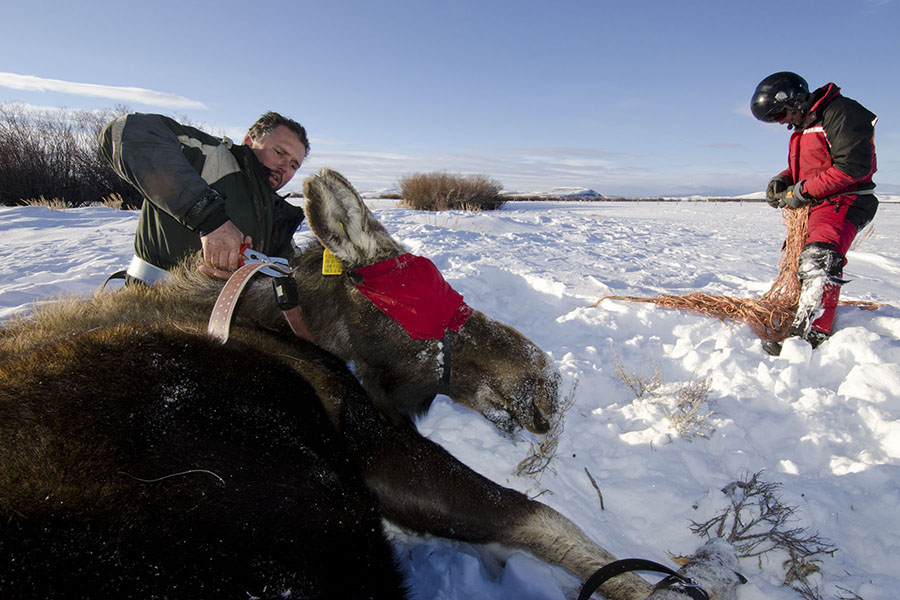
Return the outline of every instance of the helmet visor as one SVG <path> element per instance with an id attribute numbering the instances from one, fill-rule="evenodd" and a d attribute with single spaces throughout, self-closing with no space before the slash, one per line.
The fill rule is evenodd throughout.
<path id="1" fill-rule="evenodd" d="M 775 106 L 765 115 L 763 120 L 766 122 L 775 123 L 782 121 L 787 115 L 787 109 L 783 107 L 779 106 Z"/>

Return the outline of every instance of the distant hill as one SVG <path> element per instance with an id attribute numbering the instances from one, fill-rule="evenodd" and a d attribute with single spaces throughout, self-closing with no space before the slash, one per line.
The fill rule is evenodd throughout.
<path id="1" fill-rule="evenodd" d="M 605 197 L 592 189 L 579 187 L 567 187 L 555 187 L 545 191 L 525 192 L 509 191 L 503 190 L 502 196 L 512 199 L 543 199 L 554 198 L 591 199 L 595 200 L 604 199 Z"/>

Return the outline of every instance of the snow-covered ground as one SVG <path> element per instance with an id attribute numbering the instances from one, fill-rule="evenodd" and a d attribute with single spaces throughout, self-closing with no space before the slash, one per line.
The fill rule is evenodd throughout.
<path id="1" fill-rule="evenodd" d="M 423 213 L 395 207 L 394 201 L 368 201 L 385 227 L 413 252 L 430 257 L 470 305 L 519 329 L 549 353 L 564 377 L 564 392 L 574 395 L 555 457 L 538 479 L 514 474 L 537 440 L 528 434 L 505 438 L 480 416 L 439 397 L 418 428 L 476 470 L 502 484 L 537 496 L 578 523 L 586 532 L 619 557 L 634 556 L 671 564 L 670 555 L 689 555 L 704 541 L 690 532 L 690 523 L 710 520 L 729 504 L 722 487 L 760 471 L 765 482 L 777 483 L 783 503 L 795 508 L 792 526 L 820 536 L 837 549 L 809 579 L 823 599 L 895 599 L 900 588 L 900 258 L 895 232 L 900 228 L 900 205 L 883 203 L 870 236 L 848 256 L 844 298 L 886 303 L 878 312 L 839 307 L 837 333 L 815 352 L 801 341 L 788 340 L 781 357 L 768 357 L 748 327 L 640 303 L 597 299 L 606 295 L 650 296 L 700 291 L 737 297 L 759 296 L 775 279 L 784 229 L 780 213 L 759 202 L 514 202 L 493 213 Z M 28 310 L 32 302 L 62 292 L 91 293 L 107 274 L 128 264 L 137 214 L 93 207 L 59 212 L 37 207 L 0 208 L 0 319 Z M 579 583 L 573 576 L 518 552 L 499 561 L 500 550 L 392 533 L 416 595 L 423 599 L 573 599 Z M 798 598 L 798 593 L 783 586 L 785 554 L 772 553 L 740 564 L 749 581 L 739 592 L 740 600 Z M 678 391 L 707 382 L 709 386 L 700 414 L 709 413 L 696 428 L 680 436 L 670 418 Z M 636 396 L 616 370 L 647 380 L 657 373 L 664 384 L 655 395 Z M 306 226 L 296 237 L 301 242 L 310 235 Z"/>

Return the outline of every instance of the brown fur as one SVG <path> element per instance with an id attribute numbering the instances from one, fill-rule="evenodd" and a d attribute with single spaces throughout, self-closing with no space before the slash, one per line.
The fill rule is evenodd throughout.
<path id="1" fill-rule="evenodd" d="M 4 410 L 16 410 L 23 388 L 32 392 L 25 408 L 53 411 L 53 401 L 75 406 L 41 444 L 68 444 L 70 435 L 85 444 L 87 458 L 77 461 L 82 471 L 69 485 L 82 486 L 94 470 L 88 450 L 94 445 L 106 447 L 104 426 L 91 420 L 75 427 L 85 404 L 104 397 L 103 407 L 128 407 L 135 390 L 153 383 L 153 375 L 125 366 L 113 373 L 93 369 L 115 357 L 147 351 L 125 343 L 147 329 L 164 331 L 174 349 L 179 343 L 201 344 L 210 373 L 229 368 L 221 353 L 232 348 L 249 357 L 254 365 L 273 364 L 278 370 L 279 384 L 287 390 L 301 389 L 278 369 L 288 368 L 311 386 L 354 463 L 360 468 L 367 488 L 375 494 L 384 517 L 409 530 L 476 542 L 492 541 L 527 550 L 584 578 L 614 557 L 588 539 L 578 528 L 559 513 L 515 491 L 497 485 L 464 466 L 438 446 L 417 434 L 409 424 L 391 424 L 380 416 L 343 364 L 308 342 L 283 334 L 276 314 L 271 314 L 270 331 L 261 326 L 266 318 L 249 319 L 254 294 L 245 297 L 229 342 L 223 348 L 210 343 L 204 332 L 208 313 L 221 283 L 183 267 L 167 284 L 157 287 L 134 286 L 87 300 L 63 299 L 37 307 L 32 317 L 11 320 L 0 329 L 2 389 L 0 404 Z M 63 469 L 71 473 L 70 453 L 54 454 L 35 448 L 26 464 L 1 463 L 0 495 L 7 497 L 20 481 Z M 604 590 L 610 599 L 633 600 L 647 596 L 648 586 L 635 576 L 624 576 Z M 29 499 L 12 498 L 2 506 L 2 518 L 30 513 L 45 488 L 40 487 Z M 32 386 L 33 381 L 43 381 L 60 361 L 40 358 L 65 352 L 69 366 L 54 390 Z M 94 335 L 117 340 L 121 347 L 101 350 L 83 344 Z M 31 417 L 0 419 L 6 435 L 22 430 Z M 145 478 L 184 469 L 173 465 L 131 474 Z M 222 401 L 254 403 L 264 399 L 253 395 L 245 399 L 222 393 Z M 85 492 L 83 500 L 65 506 L 89 506 L 94 492 Z M 169 351 L 158 351 L 161 358 L 178 363 Z M 227 426 L 240 430 L 244 423 L 239 418 Z M 211 476 L 199 476 L 209 485 L 216 484 Z M 120 505 L 116 491 L 109 505 Z M 77 376 L 77 385 L 64 383 Z"/>
<path id="2" fill-rule="evenodd" d="M 283 426 L 300 443 L 312 432 L 291 424 L 291 401 L 260 417 L 258 428 L 246 434 L 249 450 L 233 457 L 202 422 L 218 397 L 229 412 L 218 427 L 242 433 L 241 406 L 266 405 L 268 396 L 294 396 L 297 404 L 320 403 L 351 463 L 360 475 L 386 518 L 412 531 L 474 542 L 495 542 L 527 550 L 584 578 L 613 558 L 555 510 L 478 475 L 415 431 L 407 417 L 426 408 L 435 391 L 437 341 L 414 342 L 391 330 L 381 314 L 340 278 L 328 279 L 306 270 L 321 257 L 315 246 L 293 261 L 302 298 L 313 289 L 332 294 L 322 302 L 302 306 L 309 325 L 325 347 L 354 362 L 365 392 L 339 359 L 290 334 L 273 302 L 270 282 L 259 277 L 240 300 L 230 340 L 224 347 L 213 345 L 205 335 L 206 321 L 222 283 L 197 273 L 193 264 L 184 265 L 166 284 L 156 287 L 135 286 L 89 299 L 62 299 L 37 307 L 32 316 L 7 322 L 0 329 L 0 434 L 19 440 L 0 461 L 0 521 L 30 525 L 22 530 L 33 535 L 45 525 L 42 498 L 55 496 L 63 488 L 73 495 L 51 514 L 66 521 L 57 530 L 79 531 L 66 551 L 108 549 L 110 535 L 124 535 L 115 525 L 132 498 L 128 476 L 146 479 L 206 466 L 194 455 L 209 446 L 221 449 L 213 470 L 227 482 L 246 470 L 259 470 L 258 498 L 238 501 L 221 520 L 239 519 L 243 514 L 272 511 L 274 522 L 301 518 L 287 509 L 278 510 L 281 486 L 265 482 L 283 479 L 266 461 L 265 436 L 254 432 Z M 509 418 L 533 430 L 542 430 L 556 406 L 557 382 L 540 350 L 517 332 L 476 312 L 459 334 L 453 357 L 451 397 L 502 424 Z M 141 420 L 121 420 L 134 402 L 160 407 L 160 387 L 184 390 L 185 398 L 199 398 L 190 465 L 132 452 L 132 463 L 117 461 L 123 443 L 135 436 L 165 446 L 166 441 Z M 187 505 L 175 505 L 173 526 L 151 536 L 166 504 L 150 498 L 140 510 L 152 516 L 126 531 L 138 551 L 150 552 L 140 545 L 141 534 L 156 539 L 156 557 L 161 543 L 187 526 L 179 511 L 192 514 L 209 509 L 204 491 L 216 486 L 218 480 L 203 471 L 185 477 L 196 482 Z M 650 587 L 635 575 L 623 575 L 601 589 L 612 600 L 645 599 Z M 96 503 L 108 507 L 85 547 L 82 515 L 97 512 Z M 145 364 L 191 362 L 191 370 L 156 372 L 135 368 L 132 358 Z M 181 553 L 169 567 L 217 550 L 210 536 L 193 552 Z M 367 211 L 359 212 L 366 227 L 350 228 L 352 232 L 377 230 L 381 226 Z M 35 419 L 50 419 L 56 426 L 32 435 Z M 157 341 L 152 352 L 140 342 L 149 333 Z M 365 250 L 377 254 L 390 245 L 383 240 Z M 246 566 L 236 558 L 235 577 L 239 582 Z M 55 388 L 36 385 L 56 373 Z M 106 478 L 91 484 L 99 466 L 107 471 Z M 24 482 L 33 487 L 32 494 L 16 495 Z M 278 463 L 296 480 L 290 460 Z M 393 419 L 387 421 L 373 408 L 372 400 Z M 138 402 L 135 391 L 156 385 Z M 321 522 L 326 529 L 333 520 L 325 512 Z M 66 450 L 72 444 L 81 444 L 78 452 Z M 306 510 L 300 499 L 292 510 Z M 252 391 L 261 376 L 266 384 Z M 65 354 L 66 360 L 42 359 Z M 187 358 L 203 355 L 196 364 Z"/>
<path id="3" fill-rule="evenodd" d="M 0 360 L 0 568 L 0 589 L 5 597 L 25 599 L 84 598 L 282 598 L 284 593 L 303 598 L 363 597 L 403 598 L 402 580 L 381 530 L 381 511 L 309 384 L 286 366 L 239 342 L 223 347 L 203 336 L 184 332 L 163 322 L 155 325 L 122 324 L 70 332 L 67 337 Z M 355 402 L 365 407 L 364 394 L 336 360 L 315 350 L 294 352 L 314 369 L 327 369 L 349 415 Z M 357 578 L 345 578 L 345 568 L 359 573 Z"/>

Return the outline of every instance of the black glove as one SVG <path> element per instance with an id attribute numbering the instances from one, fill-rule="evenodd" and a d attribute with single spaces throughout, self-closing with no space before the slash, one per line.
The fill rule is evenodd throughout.
<path id="1" fill-rule="evenodd" d="M 802 191 L 805 180 L 788 187 L 784 190 L 772 194 L 770 198 L 767 192 L 767 202 L 775 208 L 782 208 L 786 206 L 793 209 L 798 209 L 804 206 L 817 203 L 817 199 L 806 194 Z"/>
<path id="2" fill-rule="evenodd" d="M 785 205 L 784 198 L 784 193 L 792 186 L 792 181 L 784 175 L 779 175 L 772 178 L 769 182 L 766 191 L 766 200 L 768 204 L 774 208 L 780 208 Z"/>
<path id="3" fill-rule="evenodd" d="M 803 192 L 803 186 L 806 180 L 803 180 L 792 186 L 786 193 L 784 199 L 784 204 L 794 209 L 797 209 L 809 204 L 812 204 L 816 202 L 816 198 L 808 195 Z"/>

